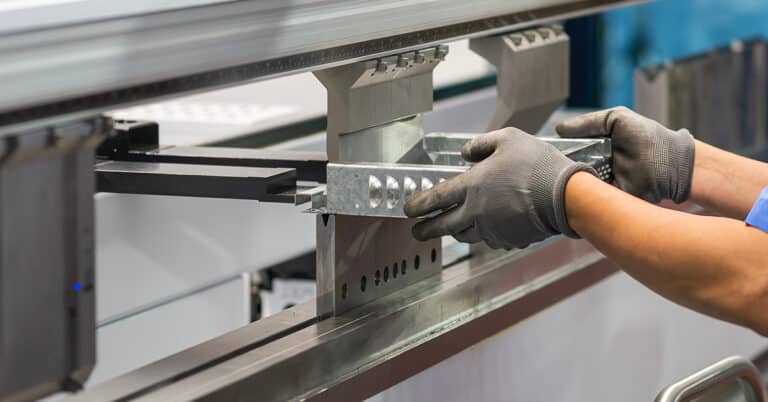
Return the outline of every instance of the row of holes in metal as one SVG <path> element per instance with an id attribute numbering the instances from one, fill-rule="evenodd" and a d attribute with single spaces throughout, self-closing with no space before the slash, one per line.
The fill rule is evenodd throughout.
<path id="1" fill-rule="evenodd" d="M 376 270 L 374 277 L 374 285 L 379 287 L 383 278 L 383 282 L 389 282 L 390 272 L 389 266 L 384 266 L 383 275 L 381 270 Z M 396 279 L 399 274 L 404 276 L 407 272 L 407 262 L 404 258 L 398 266 L 397 262 L 393 264 L 392 273 L 392 279 Z M 360 289 L 362 293 L 366 292 L 368 279 L 366 275 L 363 275 L 360 280 Z M 341 290 L 341 295 L 342 299 L 346 299 L 348 292 L 348 287 L 346 283 L 343 283 Z M 420 256 L 416 255 L 413 262 L 415 271 L 420 268 Z M 433 248 L 430 257 L 433 264 L 437 258 L 437 250 Z"/>

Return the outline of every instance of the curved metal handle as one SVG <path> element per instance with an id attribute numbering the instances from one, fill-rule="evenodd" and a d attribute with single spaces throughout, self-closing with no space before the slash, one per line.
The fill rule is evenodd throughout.
<path id="1" fill-rule="evenodd" d="M 695 397 L 699 396 L 708 390 L 718 385 L 734 381 L 741 381 L 749 385 L 745 389 L 747 402 L 766 402 L 765 391 L 761 382 L 760 373 L 751 361 L 739 356 L 735 356 L 727 358 L 664 388 L 656 397 L 655 402 L 679 402 L 688 401 Z"/>

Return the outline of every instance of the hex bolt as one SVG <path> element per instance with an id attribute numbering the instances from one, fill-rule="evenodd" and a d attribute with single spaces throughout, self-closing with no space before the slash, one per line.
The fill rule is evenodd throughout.
<path id="1" fill-rule="evenodd" d="M 440 45 L 436 47 L 435 52 L 435 58 L 440 59 L 438 60 L 444 61 L 447 54 L 448 54 L 449 50 L 448 46 L 446 45 Z"/>
<path id="2" fill-rule="evenodd" d="M 426 58 L 424 53 L 422 52 L 424 51 L 420 51 L 418 52 L 417 52 L 414 58 L 414 62 L 418 64 L 423 64 L 426 62 Z"/>
<path id="3" fill-rule="evenodd" d="M 410 61 L 410 59 L 408 56 L 400 55 L 397 60 L 397 67 L 402 68 L 406 68 L 408 65 Z"/>
<path id="4" fill-rule="evenodd" d="M 376 67 L 375 71 L 378 72 L 382 73 L 387 71 L 389 65 L 386 61 L 382 60 L 379 60 L 376 66 Z"/>
<path id="5" fill-rule="evenodd" d="M 514 34 L 509 37 L 512 41 L 515 46 L 518 46 L 522 44 L 523 38 L 521 35 L 517 34 Z"/>

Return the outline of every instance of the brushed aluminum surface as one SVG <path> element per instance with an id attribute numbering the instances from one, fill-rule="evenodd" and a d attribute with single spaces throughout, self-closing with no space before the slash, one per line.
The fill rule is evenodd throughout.
<path id="1" fill-rule="evenodd" d="M 461 159 L 460 150 L 464 143 L 479 135 L 471 133 L 435 133 L 424 136 L 424 149 L 437 164 L 409 164 L 361 162 L 357 163 L 329 163 L 327 167 L 327 183 L 325 205 L 313 205 L 320 212 L 352 215 L 406 218 L 403 208 L 407 198 L 418 192 L 426 190 L 439 183 L 464 172 L 470 167 Z M 541 137 L 543 141 L 550 143 L 574 161 L 583 162 L 595 168 L 600 178 L 609 182 L 612 177 L 611 163 L 612 157 L 610 138 L 584 139 L 569 139 Z"/>
<path id="2" fill-rule="evenodd" d="M 43 26 L 22 26 L 0 35 L 0 80 L 4 96 L 0 101 L 0 135 L 26 127 L 98 112 L 138 102 L 304 71 L 310 71 L 437 45 L 464 38 L 496 34 L 548 21 L 576 16 L 640 2 L 636 0 L 488 0 L 468 2 L 463 0 L 432 0 L 384 1 L 345 0 L 328 2 L 267 0 L 223 2 L 177 10 L 142 13 L 138 11 L 84 22 L 74 14 L 71 21 Z M 0 23 L 18 19 L 13 14 L 0 13 Z"/>

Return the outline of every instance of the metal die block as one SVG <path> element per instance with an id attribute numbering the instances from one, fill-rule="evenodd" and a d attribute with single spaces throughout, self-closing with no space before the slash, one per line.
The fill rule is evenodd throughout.
<path id="1" fill-rule="evenodd" d="M 635 71 L 635 107 L 638 112 L 673 129 L 687 128 L 698 139 L 714 146 L 757 159 L 768 159 L 768 68 L 768 42 L 760 38 L 747 41 L 734 41 L 729 46 L 679 60 L 670 61 L 663 64 L 641 68 Z"/>
<path id="2" fill-rule="evenodd" d="M 327 131 L 328 137 L 327 152 L 330 161 L 348 160 L 346 161 L 361 160 L 358 155 L 344 155 L 340 134 L 353 133 L 423 113 L 432 109 L 433 101 L 433 84 L 432 71 L 448 52 L 447 46 L 439 46 L 430 48 L 371 60 L 359 62 L 314 72 L 315 75 L 327 89 L 328 117 Z"/>
<path id="3" fill-rule="evenodd" d="M 560 27 L 554 26 L 527 30 L 500 36 L 479 38 L 470 40 L 470 48 L 496 66 L 498 79 L 498 97 L 496 111 L 489 126 L 490 130 L 513 126 L 528 132 L 537 132 L 557 107 L 569 96 L 569 37 Z"/>
<path id="4" fill-rule="evenodd" d="M 317 302 L 318 316 L 338 315 L 407 286 L 440 273 L 442 268 L 442 251 L 440 238 L 421 243 L 412 238 L 411 229 L 416 220 L 367 217 L 343 215 L 317 215 Z"/>
<path id="5" fill-rule="evenodd" d="M 95 149 L 112 129 L 111 121 L 100 116 L 19 133 L 0 140 L 0 280 L 0 400 L 33 400 L 60 390 L 74 391 L 80 388 L 90 375 L 96 360 L 94 267 L 95 263 L 93 192 L 93 162 Z"/>
<path id="6" fill-rule="evenodd" d="M 391 217 L 405 217 L 403 207 L 406 199 L 417 192 L 426 190 L 441 182 L 468 170 L 468 166 L 421 165 L 378 163 L 330 163 L 328 167 L 328 175 L 326 208 L 329 213 L 368 216 Z"/>

